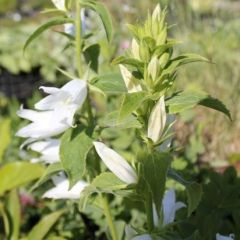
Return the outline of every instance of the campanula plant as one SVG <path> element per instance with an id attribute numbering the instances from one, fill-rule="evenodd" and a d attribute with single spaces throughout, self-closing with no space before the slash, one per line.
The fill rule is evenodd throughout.
<path id="1" fill-rule="evenodd" d="M 100 1 L 88 0 L 52 0 L 56 8 L 47 10 L 58 15 L 41 26 L 26 40 L 25 48 L 44 31 L 55 25 L 63 25 L 62 29 L 71 26 L 72 30 L 62 32 L 63 37 L 68 38 L 75 53 L 72 63 L 75 67 L 75 72 L 70 72 L 59 69 L 70 81 L 60 88 L 52 87 L 40 87 L 48 95 L 34 105 L 35 109 L 31 110 L 21 108 L 18 112 L 18 116 L 33 122 L 17 131 L 17 136 L 27 139 L 25 143 L 32 150 L 42 154 L 39 158 L 31 161 L 44 163 L 47 168 L 42 178 L 35 184 L 34 189 L 51 178 L 55 186 L 44 193 L 42 197 L 56 199 L 73 199 L 78 201 L 79 211 L 87 214 L 88 205 L 97 204 L 104 214 L 108 226 L 106 237 L 113 240 L 128 239 L 195 239 L 199 236 L 198 229 L 192 229 L 187 237 L 181 230 L 181 223 L 190 216 L 197 208 L 202 196 L 202 186 L 193 180 L 187 181 L 171 167 L 173 156 L 171 141 L 173 134 L 174 116 L 182 111 L 201 105 L 220 111 L 231 118 L 229 111 L 220 101 L 203 92 L 181 90 L 174 93 L 174 84 L 177 79 L 178 69 L 184 65 L 194 62 L 209 62 L 205 57 L 188 53 L 176 56 L 174 52 L 174 46 L 180 42 L 168 37 L 169 28 L 165 19 L 167 11 L 158 4 L 152 14 L 149 13 L 145 22 L 137 25 L 127 25 L 133 37 L 129 51 L 123 56 L 116 57 L 111 64 L 119 66 L 122 79 L 108 78 L 108 91 L 99 84 L 103 78 L 98 73 L 94 64 L 98 59 L 93 50 L 98 44 L 89 39 L 93 34 L 89 34 L 84 22 L 83 11 L 92 11 L 101 18 L 108 42 L 112 39 L 112 24 L 110 16 L 106 8 Z M 116 199 L 120 199 L 120 204 L 126 200 L 139 206 L 138 211 L 145 215 L 143 225 L 135 225 L 131 223 L 131 216 L 126 220 L 124 233 L 120 229 L 110 206 Z M 132 158 L 122 155 L 114 146 L 113 142 L 104 135 L 105 130 L 118 129 L 120 125 L 122 130 L 130 129 L 134 131 L 135 138 L 138 142 L 138 151 L 131 153 Z M 99 118 L 98 109 L 94 104 L 95 95 L 100 93 L 107 98 L 109 90 L 122 93 L 119 109 L 105 113 L 105 121 Z M 178 200 L 174 189 L 166 189 L 167 179 L 172 179 L 184 186 L 184 202 Z M 228 239 L 218 233 L 212 237 L 218 239 Z M 124 85 L 123 92 L 119 91 L 118 80 Z M 175 217 L 180 211 L 182 219 Z M 125 213 L 131 209 L 123 209 Z"/>

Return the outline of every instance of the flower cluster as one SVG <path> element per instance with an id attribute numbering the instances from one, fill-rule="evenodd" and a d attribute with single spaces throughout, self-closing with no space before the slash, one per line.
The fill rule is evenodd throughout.
<path id="1" fill-rule="evenodd" d="M 32 159 L 32 162 L 37 162 L 41 161 L 47 164 L 52 164 L 60 161 L 59 151 L 60 145 L 60 140 L 51 138 L 63 133 L 68 129 L 74 126 L 74 114 L 82 107 L 87 95 L 87 85 L 85 81 L 78 79 L 73 79 L 61 88 L 49 87 L 40 87 L 43 91 L 49 95 L 44 98 L 35 104 L 35 110 L 24 109 L 22 108 L 16 113 L 20 117 L 32 121 L 32 122 L 18 131 L 16 135 L 20 137 L 27 138 L 26 143 L 31 143 L 28 148 L 41 154 L 39 158 Z M 77 192 L 80 193 L 83 185 L 82 181 L 78 183 L 68 192 L 69 181 L 62 175 L 54 178 L 53 181 L 57 188 L 50 190 L 44 194 L 44 197 L 59 198 L 76 198 Z"/>

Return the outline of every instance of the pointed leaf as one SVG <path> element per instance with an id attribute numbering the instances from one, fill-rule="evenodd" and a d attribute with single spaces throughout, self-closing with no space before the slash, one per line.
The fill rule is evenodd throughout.
<path id="1" fill-rule="evenodd" d="M 23 50 L 25 51 L 26 49 L 32 41 L 36 39 L 39 35 L 49 28 L 54 26 L 73 22 L 73 20 L 69 18 L 64 18 L 60 17 L 58 18 L 54 18 L 43 24 L 34 31 L 29 37 L 25 43 Z"/>
<path id="2" fill-rule="evenodd" d="M 110 42 L 112 38 L 113 30 L 111 17 L 105 5 L 100 2 L 98 2 L 90 0 L 82 0 L 81 2 L 82 6 L 88 7 L 94 11 L 97 12 L 101 19 L 104 26 L 104 27 L 108 41 Z"/>
<path id="3" fill-rule="evenodd" d="M 90 68 L 96 72 L 97 74 L 98 70 L 98 60 L 100 52 L 100 45 L 98 44 L 94 44 L 92 45 L 91 45 L 86 48 L 85 48 L 83 53 L 87 64 L 89 64 Z"/>
<path id="4" fill-rule="evenodd" d="M 55 212 L 43 217 L 33 228 L 30 232 L 27 239 L 32 240 L 42 240 L 50 230 L 53 226 L 58 220 L 64 212 L 66 210 L 61 210 L 63 211 L 59 211 Z"/>
<path id="5" fill-rule="evenodd" d="M 188 215 L 189 217 L 192 213 L 198 206 L 201 200 L 202 194 L 202 186 L 200 184 L 196 183 L 192 183 L 186 187 L 188 202 Z"/>
<path id="6" fill-rule="evenodd" d="M 77 181 L 81 180 L 86 168 L 86 161 L 87 155 L 92 146 L 92 142 L 91 138 L 87 135 L 87 130 L 82 127 L 78 127 L 76 128 L 67 130 L 62 137 L 61 141 L 60 150 L 60 156 L 63 168 L 67 172 L 70 182 L 70 187 L 74 185 Z"/>
<path id="7" fill-rule="evenodd" d="M 228 116 L 231 120 L 231 116 L 229 111 L 224 104 L 220 101 L 214 98 L 213 98 L 206 93 L 201 91 L 191 90 L 192 91 L 189 90 L 181 92 L 175 94 L 166 101 L 166 106 L 168 107 L 168 111 L 170 114 L 173 113 L 178 113 L 194 107 L 197 105 L 201 105 L 221 112 Z"/>
<path id="8" fill-rule="evenodd" d="M 11 120 L 7 118 L 8 119 L 2 119 L 0 122 L 0 153 L 0 164 L 2 161 L 2 159 L 5 151 L 9 145 L 10 143 L 11 137 L 10 133 L 11 127 Z"/>

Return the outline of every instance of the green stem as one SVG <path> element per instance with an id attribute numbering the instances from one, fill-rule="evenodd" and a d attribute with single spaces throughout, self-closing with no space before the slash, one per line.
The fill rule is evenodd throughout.
<path id="1" fill-rule="evenodd" d="M 145 210 L 146 208 L 147 219 L 148 231 L 151 232 L 152 232 L 152 231 L 154 228 L 153 213 L 152 197 L 150 191 L 146 197 Z"/>
<path id="2" fill-rule="evenodd" d="M 83 72 L 81 58 L 82 43 L 81 34 L 82 23 L 81 22 L 81 6 L 79 2 L 79 1 L 76 0 L 76 18 L 75 22 L 76 36 L 75 34 L 76 47 L 77 67 L 79 78 L 82 78 L 83 76 Z"/>
<path id="3" fill-rule="evenodd" d="M 108 226 L 110 230 L 111 235 L 113 240 L 118 240 L 117 230 L 113 221 L 113 219 L 110 211 L 110 207 L 107 199 L 106 196 L 102 195 L 101 194 L 102 198 L 102 201 L 104 213 L 107 221 Z"/>

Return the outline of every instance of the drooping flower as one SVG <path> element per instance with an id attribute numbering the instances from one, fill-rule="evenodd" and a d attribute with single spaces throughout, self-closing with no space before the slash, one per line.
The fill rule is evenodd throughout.
<path id="1" fill-rule="evenodd" d="M 18 116 L 33 122 L 24 127 L 18 131 L 16 135 L 21 137 L 28 138 L 46 138 L 54 136 L 59 134 L 63 132 L 69 128 L 73 126 L 74 119 L 74 115 L 76 112 L 82 105 L 86 98 L 87 94 L 87 86 L 86 82 L 78 79 L 74 79 L 66 84 L 61 88 L 47 87 L 41 87 L 45 93 L 51 94 L 44 98 L 35 104 L 35 108 L 42 111 L 37 111 L 25 109 L 21 109 L 17 112 Z"/>
<path id="2" fill-rule="evenodd" d="M 97 153 L 109 170 L 113 172 L 119 179 L 128 184 L 132 184 L 137 182 L 137 175 L 135 171 L 126 160 L 122 157 L 116 152 L 108 147 L 104 144 L 100 142 L 93 142 L 94 145 Z"/>
<path id="3" fill-rule="evenodd" d="M 52 0 L 52 1 L 56 8 L 60 9 L 58 10 L 66 11 L 65 4 L 65 0 Z"/>
<path id="4" fill-rule="evenodd" d="M 176 198 L 174 189 L 169 189 L 165 194 L 163 200 L 162 200 L 163 218 L 163 226 L 164 226 L 173 222 L 174 222 L 176 211 L 187 206 L 182 202 L 176 202 Z M 153 213 L 154 225 L 157 226 L 159 225 L 159 219 L 156 208 L 155 204 L 153 204 Z"/>
<path id="5" fill-rule="evenodd" d="M 31 162 L 37 162 L 42 161 L 48 164 L 50 164 L 61 161 L 60 160 L 59 152 L 60 146 L 60 140 L 56 139 L 48 139 L 44 141 L 35 142 L 29 145 L 29 148 L 34 151 L 41 153 L 41 156 L 38 158 L 31 159 Z"/>
<path id="6" fill-rule="evenodd" d="M 128 93 L 130 93 L 142 91 L 142 87 L 141 86 L 138 82 L 138 81 L 126 67 L 120 64 L 119 66 L 120 68 L 121 74 L 125 83 L 126 87 L 128 91 Z"/>
<path id="7" fill-rule="evenodd" d="M 60 199 L 79 199 L 81 193 L 88 184 L 88 183 L 84 181 L 81 181 L 77 182 L 69 191 L 69 180 L 63 175 L 59 175 L 61 176 L 54 176 L 52 179 L 55 186 L 55 187 L 51 189 L 44 193 L 43 198 Z"/>
<path id="8" fill-rule="evenodd" d="M 176 202 L 176 197 L 174 189 L 169 189 L 165 194 L 162 202 L 163 208 L 163 225 L 166 225 L 173 222 L 175 218 L 176 211 L 187 206 L 182 202 Z"/>
<path id="9" fill-rule="evenodd" d="M 216 240 L 233 240 L 234 238 L 233 234 L 228 235 L 230 236 L 226 236 L 220 235 L 218 232 L 216 235 Z"/>
<path id="10" fill-rule="evenodd" d="M 148 123 L 148 138 L 152 139 L 152 140 L 155 144 L 160 138 L 163 132 L 166 122 L 166 120 L 167 116 L 165 107 L 164 96 L 162 96 L 156 104 L 153 109 L 150 115 Z"/>

